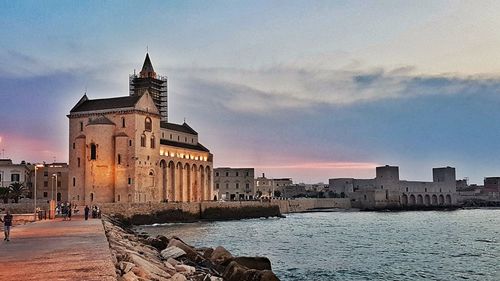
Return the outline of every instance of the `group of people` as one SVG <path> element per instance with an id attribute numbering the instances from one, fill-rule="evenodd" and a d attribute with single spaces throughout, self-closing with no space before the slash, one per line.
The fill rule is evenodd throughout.
<path id="1" fill-rule="evenodd" d="M 63 220 L 71 220 L 71 217 L 73 212 L 76 213 L 77 211 L 77 207 L 76 203 L 73 207 L 72 205 L 71 203 L 65 202 L 66 203 L 58 204 L 57 210 L 57 214 L 60 215 L 62 212 L 63 218 Z M 75 211 L 73 211 L 73 208 L 74 208 Z"/>
<path id="2" fill-rule="evenodd" d="M 101 218 L 101 211 L 99 207 L 94 205 L 94 207 L 93 205 L 91 210 L 87 204 L 84 210 L 84 214 L 85 220 L 88 220 L 90 212 L 90 209 L 92 212 L 91 211 L 92 218 Z"/>

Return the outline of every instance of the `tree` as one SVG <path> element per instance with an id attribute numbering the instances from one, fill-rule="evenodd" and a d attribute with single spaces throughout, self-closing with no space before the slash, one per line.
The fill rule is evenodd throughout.
<path id="1" fill-rule="evenodd" d="M 9 187 L 0 187 L 0 200 L 3 200 L 3 203 L 8 203 L 8 200 L 10 196 L 11 191 Z"/>
<path id="2" fill-rule="evenodd" d="M 280 197 L 281 195 L 281 191 L 277 190 L 275 190 L 274 193 L 274 197 Z"/>
<path id="3" fill-rule="evenodd" d="M 25 191 L 25 187 L 23 183 L 15 182 L 9 186 L 10 190 L 11 196 L 15 201 L 15 203 L 17 203 L 19 202 L 19 198 L 23 195 Z"/>

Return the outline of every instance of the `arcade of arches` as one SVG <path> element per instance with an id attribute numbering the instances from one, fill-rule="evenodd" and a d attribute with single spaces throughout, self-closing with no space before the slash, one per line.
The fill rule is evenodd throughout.
<path id="1" fill-rule="evenodd" d="M 160 185 L 162 201 L 173 202 L 198 202 L 212 199 L 211 185 L 212 181 L 212 170 L 210 165 L 206 165 L 201 164 L 197 161 L 180 161 L 172 159 L 162 159 L 160 162 Z M 203 163 L 208 164 L 208 162 Z"/>
<path id="2" fill-rule="evenodd" d="M 441 206 L 452 205 L 452 198 L 450 194 L 445 194 L 447 195 L 441 194 L 407 194 L 405 193 L 401 195 L 401 205 L 406 206 Z"/>

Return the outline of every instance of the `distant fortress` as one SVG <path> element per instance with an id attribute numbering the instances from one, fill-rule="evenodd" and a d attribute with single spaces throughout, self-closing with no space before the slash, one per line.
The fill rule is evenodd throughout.
<path id="1" fill-rule="evenodd" d="M 369 209 L 398 208 L 407 208 L 438 207 L 456 205 L 457 201 L 456 178 L 455 168 L 451 167 L 433 168 L 433 182 L 407 181 L 399 179 L 399 167 L 386 165 L 376 168 L 376 179 L 337 178 L 329 180 L 329 189 L 350 198 L 352 207 L 357 208 Z"/>
<path id="2" fill-rule="evenodd" d="M 156 74 L 147 53 L 140 75 L 133 74 L 129 77 L 130 91 L 128 96 L 99 99 L 89 99 L 86 94 L 80 99 L 67 116 L 69 120 L 69 177 L 68 198 L 80 204 L 89 204 L 123 202 L 196 202 L 212 199 L 212 185 L 213 156 L 208 149 L 199 142 L 198 133 L 186 123 L 178 124 L 168 122 L 168 97 L 167 78 Z"/>

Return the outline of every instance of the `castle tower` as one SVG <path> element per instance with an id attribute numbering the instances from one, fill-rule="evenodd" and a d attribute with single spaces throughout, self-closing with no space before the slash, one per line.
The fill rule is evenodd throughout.
<path id="1" fill-rule="evenodd" d="M 129 88 L 131 96 L 138 95 L 143 95 L 147 90 L 152 98 L 160 113 L 160 118 L 162 122 L 168 122 L 168 96 L 167 77 L 163 76 L 157 75 L 153 67 L 148 53 L 147 52 L 143 66 L 138 76 L 135 72 L 129 76 Z"/>

